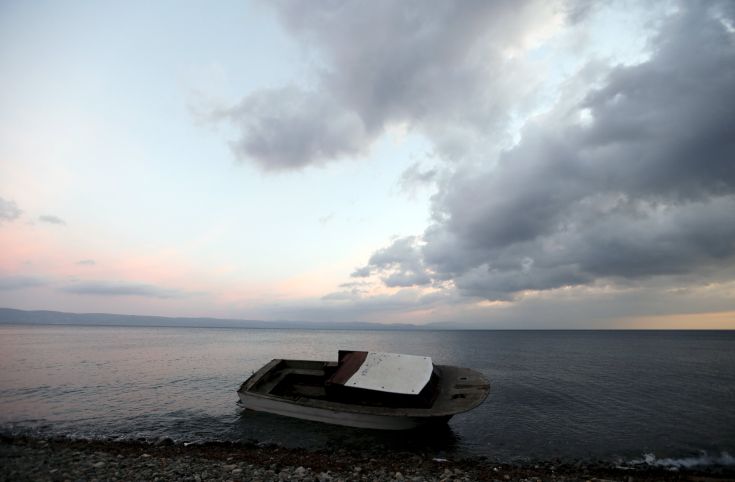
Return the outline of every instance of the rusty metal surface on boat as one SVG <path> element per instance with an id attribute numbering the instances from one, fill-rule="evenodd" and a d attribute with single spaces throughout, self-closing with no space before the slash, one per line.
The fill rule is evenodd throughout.
<path id="1" fill-rule="evenodd" d="M 446 423 L 453 415 L 473 409 L 484 401 L 490 390 L 489 382 L 480 372 L 467 368 L 434 364 L 430 357 L 388 353 L 356 351 L 339 351 L 338 361 L 320 361 L 277 359 L 272 360 L 247 379 L 238 390 L 241 405 L 248 409 L 309 420 L 353 427 L 394 430 L 410 429 L 433 423 Z"/>

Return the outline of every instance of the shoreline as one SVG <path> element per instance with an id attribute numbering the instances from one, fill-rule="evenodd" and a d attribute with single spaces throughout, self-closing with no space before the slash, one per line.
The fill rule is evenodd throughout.
<path id="1" fill-rule="evenodd" d="M 705 469 L 684 469 L 672 470 L 659 467 L 638 467 L 624 468 L 602 463 L 575 463 L 547 462 L 524 465 L 495 463 L 483 458 L 448 460 L 434 458 L 429 455 L 406 452 L 382 452 L 341 449 L 334 451 L 313 451 L 247 443 L 212 443 L 184 445 L 165 440 L 156 444 L 132 442 L 74 440 L 59 438 L 40 439 L 25 437 L 0 436 L 0 480 L 188 480 L 198 482 L 205 480 L 246 480 L 275 481 L 304 480 L 330 482 L 354 480 L 403 481 L 537 481 L 542 480 L 559 481 L 606 480 L 625 481 L 680 480 L 699 481 L 732 480 L 735 476 L 735 467 L 709 467 Z"/>

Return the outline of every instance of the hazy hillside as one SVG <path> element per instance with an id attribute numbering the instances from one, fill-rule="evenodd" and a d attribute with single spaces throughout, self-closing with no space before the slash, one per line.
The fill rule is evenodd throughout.
<path id="1" fill-rule="evenodd" d="M 0 308 L 0 324 L 39 324 L 115 326 L 159 326 L 198 327 L 266 328 L 332 329 L 377 330 L 415 329 L 421 327 L 407 324 L 391 324 L 387 325 L 362 322 L 346 322 L 342 323 L 332 322 L 280 321 L 241 320 L 229 319 L 147 316 L 126 315 L 99 313 L 69 313 L 43 310 L 29 311 L 6 308 Z"/>

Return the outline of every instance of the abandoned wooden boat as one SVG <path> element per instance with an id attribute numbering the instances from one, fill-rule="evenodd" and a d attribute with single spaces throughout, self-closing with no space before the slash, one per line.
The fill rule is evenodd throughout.
<path id="1" fill-rule="evenodd" d="M 375 352 L 339 351 L 338 362 L 274 359 L 248 378 L 238 390 L 241 405 L 248 409 L 321 422 L 356 427 L 395 430 L 409 429 L 433 423 L 444 423 L 456 414 L 473 409 L 485 400 L 490 388 L 488 380 L 480 373 L 470 369 L 444 365 L 434 365 L 430 357 Z"/>

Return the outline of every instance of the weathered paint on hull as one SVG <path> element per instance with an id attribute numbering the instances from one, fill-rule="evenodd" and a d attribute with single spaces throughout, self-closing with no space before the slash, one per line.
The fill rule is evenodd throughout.
<path id="1" fill-rule="evenodd" d="M 244 392 L 238 392 L 242 406 L 248 409 L 302 419 L 338 425 L 363 428 L 386 430 L 407 430 L 438 423 L 446 423 L 452 416 L 424 417 L 413 417 L 344 412 L 315 407 L 310 407 L 264 397 Z"/>

